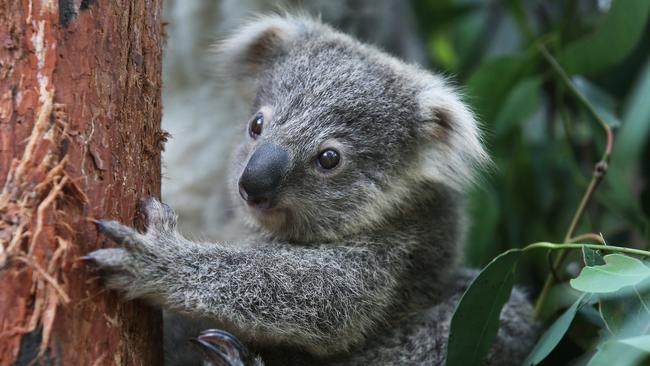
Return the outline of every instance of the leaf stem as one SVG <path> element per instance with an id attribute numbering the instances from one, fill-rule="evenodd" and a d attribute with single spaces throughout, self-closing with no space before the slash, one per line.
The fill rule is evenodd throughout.
<path id="1" fill-rule="evenodd" d="M 598 243 L 606 245 L 606 243 L 603 238 L 599 235 L 594 233 L 587 233 L 576 236 L 570 239 L 569 242 L 574 242 L 572 243 L 581 242 L 587 240 L 592 240 Z"/>
<path id="2" fill-rule="evenodd" d="M 615 246 L 600 244 L 576 243 L 563 243 L 537 242 L 528 245 L 520 250 L 526 251 L 543 248 L 553 250 L 576 249 L 581 249 L 585 247 L 596 250 L 600 250 L 609 252 L 613 252 L 650 257 L 650 251 L 626 247 Z"/>
<path id="3" fill-rule="evenodd" d="M 601 126 L 606 132 L 608 136 L 608 144 L 605 153 L 610 156 L 612 147 L 611 142 L 608 135 L 611 134 L 611 129 L 607 123 L 600 116 L 592 105 L 575 86 L 570 78 L 555 59 L 549 52 L 544 44 L 538 42 L 537 47 L 541 54 L 551 67 L 556 75 L 560 77 L 560 78 L 574 96 L 585 108 L 589 113 Z"/>
<path id="4" fill-rule="evenodd" d="M 562 251 L 556 260 L 556 264 L 562 262 L 563 257 L 565 257 L 567 253 L 566 249 L 581 249 L 583 246 L 591 249 L 622 253 L 650 257 L 650 251 L 624 247 L 613 246 L 601 244 L 571 243 L 563 244 L 557 244 L 545 242 L 540 242 L 531 244 L 523 248 L 524 251 L 532 249 L 544 248 L 554 250 L 560 250 Z M 547 297 L 551 287 L 554 282 L 554 278 L 552 274 L 549 274 L 542 290 L 535 305 L 534 312 L 534 317 L 539 318 L 545 298 Z"/>
<path id="5" fill-rule="evenodd" d="M 590 182 L 578 206 L 567 231 L 564 238 L 564 242 L 569 242 L 573 238 L 578 225 L 596 189 L 607 171 L 609 159 L 613 148 L 613 133 L 611 129 L 604 120 L 600 117 L 591 104 L 578 90 L 559 64 L 542 43 L 538 43 L 537 47 L 544 58 L 549 63 L 553 70 L 576 98 L 602 127 L 606 134 L 606 148 L 600 161 L 595 166 L 593 170 Z M 556 258 L 546 278 L 545 282 L 535 305 L 534 313 L 535 317 L 539 316 L 542 307 L 555 280 L 555 274 L 562 265 L 568 253 L 563 250 Z"/>
<path id="6" fill-rule="evenodd" d="M 564 242 L 569 242 L 573 236 L 577 227 L 578 222 L 581 219 L 588 204 L 604 174 L 598 173 L 599 169 L 595 168 L 588 186 L 574 215 L 568 230 L 564 238 Z M 534 315 L 537 318 L 552 286 L 555 282 L 557 271 L 562 265 L 568 254 L 568 251 L 561 251 L 553 263 L 550 269 L 551 272 L 547 276 L 539 296 L 535 304 Z M 600 166 L 600 163 L 595 166 Z"/>

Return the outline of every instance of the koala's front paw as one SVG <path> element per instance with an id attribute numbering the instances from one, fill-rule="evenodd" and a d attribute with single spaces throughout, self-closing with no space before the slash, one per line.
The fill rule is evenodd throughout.
<path id="1" fill-rule="evenodd" d="M 170 207 L 152 198 L 141 200 L 139 207 L 139 211 L 144 217 L 146 232 L 141 233 L 132 228 L 115 221 L 105 220 L 96 220 L 97 230 L 119 244 L 122 248 L 100 249 L 90 253 L 82 259 L 93 263 L 98 269 L 108 288 L 124 291 L 128 297 L 139 297 L 145 293 L 153 291 L 153 284 L 159 283 L 160 275 L 165 273 L 165 262 L 170 259 L 168 254 L 174 250 L 169 247 L 175 243 L 176 215 Z"/>
<path id="2" fill-rule="evenodd" d="M 202 332 L 200 336 L 194 340 L 195 344 L 199 345 L 203 353 L 207 365 L 214 366 L 254 366 L 261 365 L 260 361 L 255 359 L 245 346 L 233 335 L 222 330 L 214 329 L 209 329 Z"/>

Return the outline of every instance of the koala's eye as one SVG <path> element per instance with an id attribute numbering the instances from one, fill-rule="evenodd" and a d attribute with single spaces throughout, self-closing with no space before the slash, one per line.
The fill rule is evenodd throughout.
<path id="1" fill-rule="evenodd" d="M 264 120 L 262 113 L 257 113 L 253 118 L 250 123 L 249 128 L 249 134 L 252 138 L 256 138 L 258 136 L 262 133 Z"/>
<path id="2" fill-rule="evenodd" d="M 322 168 L 328 170 L 335 168 L 339 164 L 340 160 L 340 156 L 339 152 L 333 149 L 326 149 L 320 153 L 317 159 L 318 165 Z"/>

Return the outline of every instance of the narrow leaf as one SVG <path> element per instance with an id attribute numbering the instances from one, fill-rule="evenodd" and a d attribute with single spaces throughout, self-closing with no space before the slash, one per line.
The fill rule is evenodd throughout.
<path id="1" fill-rule="evenodd" d="M 503 102 L 500 110 L 496 116 L 493 124 L 496 135 L 500 137 L 505 135 L 518 125 L 520 125 L 528 121 L 528 117 L 538 110 L 540 103 L 540 94 L 541 78 L 535 77 L 525 79 L 515 84 Z"/>
<path id="2" fill-rule="evenodd" d="M 650 134 L 650 109 L 647 96 L 650 95 L 650 60 L 643 68 L 631 89 L 624 108 L 622 128 L 617 132 L 616 141 L 611 159 L 610 170 L 606 176 L 608 191 L 606 195 L 612 197 L 612 202 L 617 206 L 617 210 L 625 214 L 625 220 L 642 228 L 647 224 L 643 219 L 643 215 L 640 209 L 640 201 L 638 195 L 634 194 L 635 190 L 632 188 L 640 167 L 648 163 L 642 157 L 642 153 L 647 145 L 647 139 Z M 650 240 L 650 230 L 648 230 L 648 240 Z"/>
<path id="3" fill-rule="evenodd" d="M 532 66 L 531 59 L 531 55 L 523 53 L 521 54 L 503 56 L 491 59 L 481 63 L 467 81 L 467 91 L 474 110 L 482 117 L 482 120 L 490 122 L 494 120 L 505 99 L 508 95 L 515 84 L 527 73 L 527 69 Z"/>
<path id="4" fill-rule="evenodd" d="M 592 74 L 619 62 L 634 49 L 641 37 L 647 20 L 650 8 L 650 2 L 646 0 L 614 0 L 602 23 L 595 32 L 573 43 L 569 44 L 559 56 L 558 60 L 569 74 Z"/>
<path id="5" fill-rule="evenodd" d="M 584 294 L 574 302 L 572 306 L 567 309 L 546 331 L 542 336 L 527 358 L 524 362 L 523 366 L 536 365 L 546 358 L 559 343 L 568 329 L 584 299 L 586 295 Z"/>
<path id="6" fill-rule="evenodd" d="M 591 104 L 595 110 L 611 128 L 617 128 L 621 126 L 621 119 L 617 112 L 619 107 L 616 98 L 586 78 L 580 76 L 576 76 L 572 78 L 575 86 L 581 93 Z"/>
<path id="7" fill-rule="evenodd" d="M 631 316 L 626 303 L 622 303 L 621 301 L 605 299 L 599 299 L 598 309 L 601 317 L 605 323 L 607 328 L 611 334 L 616 335 L 620 333 L 623 325 L 627 316 Z"/>
<path id="8" fill-rule="evenodd" d="M 514 283 L 514 271 L 522 251 L 518 249 L 511 249 L 498 256 L 487 265 L 474 280 L 462 296 L 451 321 L 446 364 L 448 366 L 463 366 L 482 365 L 498 330 L 501 310 L 509 298 Z"/>
<path id="9" fill-rule="evenodd" d="M 611 254 L 604 257 L 606 265 L 584 267 L 578 277 L 570 281 L 570 285 L 577 290 L 585 292 L 600 293 L 608 293 L 617 291 L 623 287 L 636 285 L 645 279 L 650 277 L 650 269 L 639 260 L 632 257 L 620 254 Z"/>
<path id="10" fill-rule="evenodd" d="M 648 364 L 640 361 L 647 358 L 650 351 L 650 335 L 646 334 L 648 330 L 647 326 L 650 322 L 650 314 L 641 303 L 646 301 L 642 297 L 643 295 L 639 294 L 639 304 L 627 303 L 620 303 L 624 306 L 619 309 L 621 318 L 618 325 L 618 332 L 601 342 L 598 346 L 598 350 L 589 362 L 588 366 L 598 366 L 603 365 L 607 366 L 614 365 L 619 366 Z M 623 300 L 632 300 L 630 299 L 620 299 Z"/>
<path id="11" fill-rule="evenodd" d="M 624 339 L 617 341 L 619 342 L 636 348 L 645 352 L 646 352 L 650 353 L 650 335 L 643 335 L 645 336 L 641 336 Z"/>
<path id="12" fill-rule="evenodd" d="M 650 311 L 648 307 L 650 303 L 650 294 L 642 290 L 647 288 L 648 284 L 648 279 L 637 286 L 624 288 L 614 293 L 610 293 L 599 296 L 598 310 L 610 333 L 618 338 L 626 338 L 640 335 L 646 332 L 650 327 Z"/>
<path id="13" fill-rule="evenodd" d="M 552 320 L 561 310 L 566 309 L 572 305 L 583 293 L 574 289 L 566 282 L 554 285 L 550 290 L 546 299 L 542 305 L 539 311 L 538 319 L 546 322 Z"/>
<path id="14" fill-rule="evenodd" d="M 645 354 L 636 348 L 614 341 L 608 341 L 598 345 L 598 350 L 590 360 L 587 366 L 637 366 L 641 364 L 640 361 L 644 358 Z"/>

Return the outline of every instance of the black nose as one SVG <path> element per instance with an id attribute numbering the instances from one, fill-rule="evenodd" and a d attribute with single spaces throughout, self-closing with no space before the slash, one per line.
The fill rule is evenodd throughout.
<path id="1" fill-rule="evenodd" d="M 286 151 L 279 146 L 269 143 L 265 143 L 256 150 L 251 157 L 242 175 L 239 180 L 239 190 L 241 197 L 250 204 L 264 208 L 268 208 L 274 205 L 274 199 L 282 179 L 288 167 L 289 161 L 289 157 Z"/>

